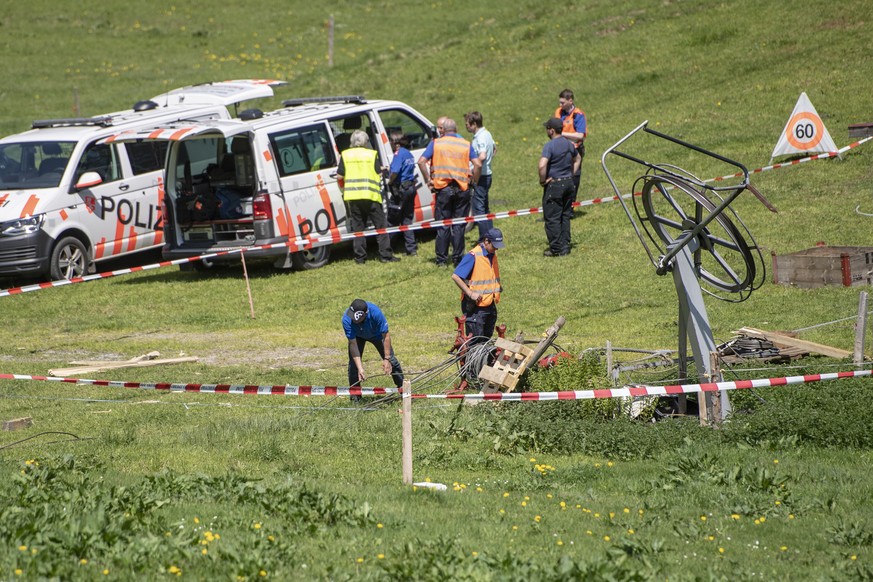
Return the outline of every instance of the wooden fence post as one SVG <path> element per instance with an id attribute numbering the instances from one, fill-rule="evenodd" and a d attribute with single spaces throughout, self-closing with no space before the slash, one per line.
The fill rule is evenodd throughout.
<path id="1" fill-rule="evenodd" d="M 406 379 L 402 386 L 402 482 L 406 485 L 413 485 L 412 439 L 412 400 L 411 383 Z"/>
<path id="2" fill-rule="evenodd" d="M 866 291 L 862 291 L 859 296 L 858 314 L 855 329 L 855 335 L 853 361 L 856 366 L 864 363 L 864 350 L 866 326 L 868 293 Z"/>

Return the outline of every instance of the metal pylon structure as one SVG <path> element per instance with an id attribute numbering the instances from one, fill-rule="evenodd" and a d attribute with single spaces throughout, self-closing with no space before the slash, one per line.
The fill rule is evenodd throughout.
<path id="1" fill-rule="evenodd" d="M 738 302 L 746 299 L 763 284 L 766 275 L 763 255 L 745 225 L 729 205 L 745 190 L 751 191 L 771 212 L 777 210 L 750 184 L 748 170 L 741 164 L 712 152 L 649 128 L 646 120 L 602 154 L 601 163 L 605 173 L 658 275 L 672 273 L 678 299 L 678 350 L 681 377 L 687 377 L 687 350 L 689 341 L 700 382 L 715 382 L 723 380 L 711 357 L 716 348 L 703 297 L 705 293 L 723 301 Z M 663 140 L 721 164 L 725 164 L 739 170 L 736 183 L 711 186 L 690 172 L 671 164 L 650 162 L 621 150 L 633 136 Z M 642 166 L 647 170 L 636 179 L 630 195 L 621 193 L 607 165 L 610 156 Z M 700 403 L 702 417 L 724 420 L 731 412 L 726 393 L 722 392 L 716 407 L 710 393 Z M 634 213 L 625 201 L 626 196 L 632 200 Z"/>

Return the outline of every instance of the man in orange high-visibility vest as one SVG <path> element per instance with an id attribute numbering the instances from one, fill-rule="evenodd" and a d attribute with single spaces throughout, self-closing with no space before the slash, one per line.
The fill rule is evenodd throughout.
<path id="1" fill-rule="evenodd" d="M 453 273 L 452 279 L 462 292 L 461 307 L 463 313 L 466 317 L 465 332 L 472 337 L 469 346 L 487 342 L 492 336 L 497 318 L 497 307 L 502 289 L 496 250 L 505 247 L 502 231 L 493 227 L 485 235 L 480 243 L 472 250 L 466 254 Z"/>
<path id="2" fill-rule="evenodd" d="M 457 125 L 453 119 L 447 118 L 443 121 L 444 135 L 432 141 L 427 147 L 418 161 L 419 167 L 426 182 L 434 193 L 435 203 L 434 219 L 438 220 L 465 217 L 469 214 L 472 194 L 471 182 L 476 183 L 479 179 L 482 163 L 470 143 L 457 134 Z M 452 261 L 455 266 L 460 262 L 464 254 L 465 223 L 449 227 L 438 227 L 435 244 L 436 264 L 440 266 L 447 266 L 450 239 L 452 244 Z M 470 169 L 472 164 L 472 177 Z"/>
<path id="3" fill-rule="evenodd" d="M 555 112 L 554 117 L 560 119 L 562 124 L 562 135 L 575 144 L 581 161 L 585 153 L 585 146 L 584 141 L 587 136 L 587 118 L 585 113 L 574 104 L 574 93 L 569 89 L 565 89 L 559 95 L 558 101 L 559 105 Z M 574 188 L 571 203 L 576 202 L 577 195 L 581 180 L 581 166 L 573 178 Z"/>

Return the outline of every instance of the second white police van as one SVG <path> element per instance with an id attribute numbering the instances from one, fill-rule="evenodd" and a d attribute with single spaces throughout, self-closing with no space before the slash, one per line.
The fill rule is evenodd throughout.
<path id="1" fill-rule="evenodd" d="M 306 269 L 319 267 L 329 262 L 331 247 L 347 229 L 346 210 L 336 176 L 339 160 L 355 130 L 365 131 L 383 166 L 388 166 L 394 156 L 389 138 L 400 133 L 410 138 L 410 151 L 417 158 L 435 135 L 435 127 L 422 115 L 401 101 L 367 100 L 360 96 L 338 96 L 286 100 L 282 109 L 265 113 L 256 109 L 242 111 L 238 119 L 205 121 L 199 124 L 177 123 L 130 134 L 123 133 L 105 140 L 142 143 L 155 139 L 169 141 L 163 209 L 164 259 L 175 260 L 225 251 L 245 251 L 247 257 L 272 257 L 276 267 Z M 433 217 L 433 197 L 416 167 L 415 221 L 427 220 Z M 324 241 L 297 243 L 299 237 L 329 237 Z M 240 260 L 236 253 L 220 256 L 218 260 Z M 181 266 L 201 268 L 209 264 L 205 261 Z"/>
<path id="2" fill-rule="evenodd" d="M 162 179 L 167 145 L 159 142 L 126 143 L 122 146 L 104 142 L 106 137 L 122 131 L 185 120 L 193 122 L 232 117 L 230 106 L 273 95 L 272 87 L 286 84 L 280 81 L 258 80 L 238 80 L 183 87 L 138 103 L 132 109 L 93 117 L 34 121 L 31 130 L 0 139 L 0 277 L 48 277 L 54 280 L 72 279 L 93 270 L 93 263 L 164 245 L 159 183 Z"/>

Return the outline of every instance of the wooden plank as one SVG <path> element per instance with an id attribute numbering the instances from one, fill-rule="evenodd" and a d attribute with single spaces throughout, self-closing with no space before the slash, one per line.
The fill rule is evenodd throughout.
<path id="1" fill-rule="evenodd" d="M 33 424 L 32 417 L 24 417 L 22 418 L 14 419 L 3 422 L 2 429 L 4 431 L 12 431 L 19 430 L 31 427 Z"/>
<path id="2" fill-rule="evenodd" d="M 823 355 L 839 359 L 846 359 L 852 357 L 852 352 L 804 340 L 797 339 L 781 333 L 765 331 L 753 328 L 744 327 L 735 333 L 752 337 L 756 337 L 769 340 L 779 347 L 783 346 L 798 348 Z"/>
<path id="3" fill-rule="evenodd" d="M 197 362 L 199 358 L 195 357 L 183 357 L 177 358 L 146 360 L 135 362 L 117 362 L 113 365 L 82 366 L 73 368 L 55 369 L 48 370 L 50 375 L 60 377 L 70 377 L 78 375 L 105 371 L 123 368 L 136 368 L 181 363 Z"/>

